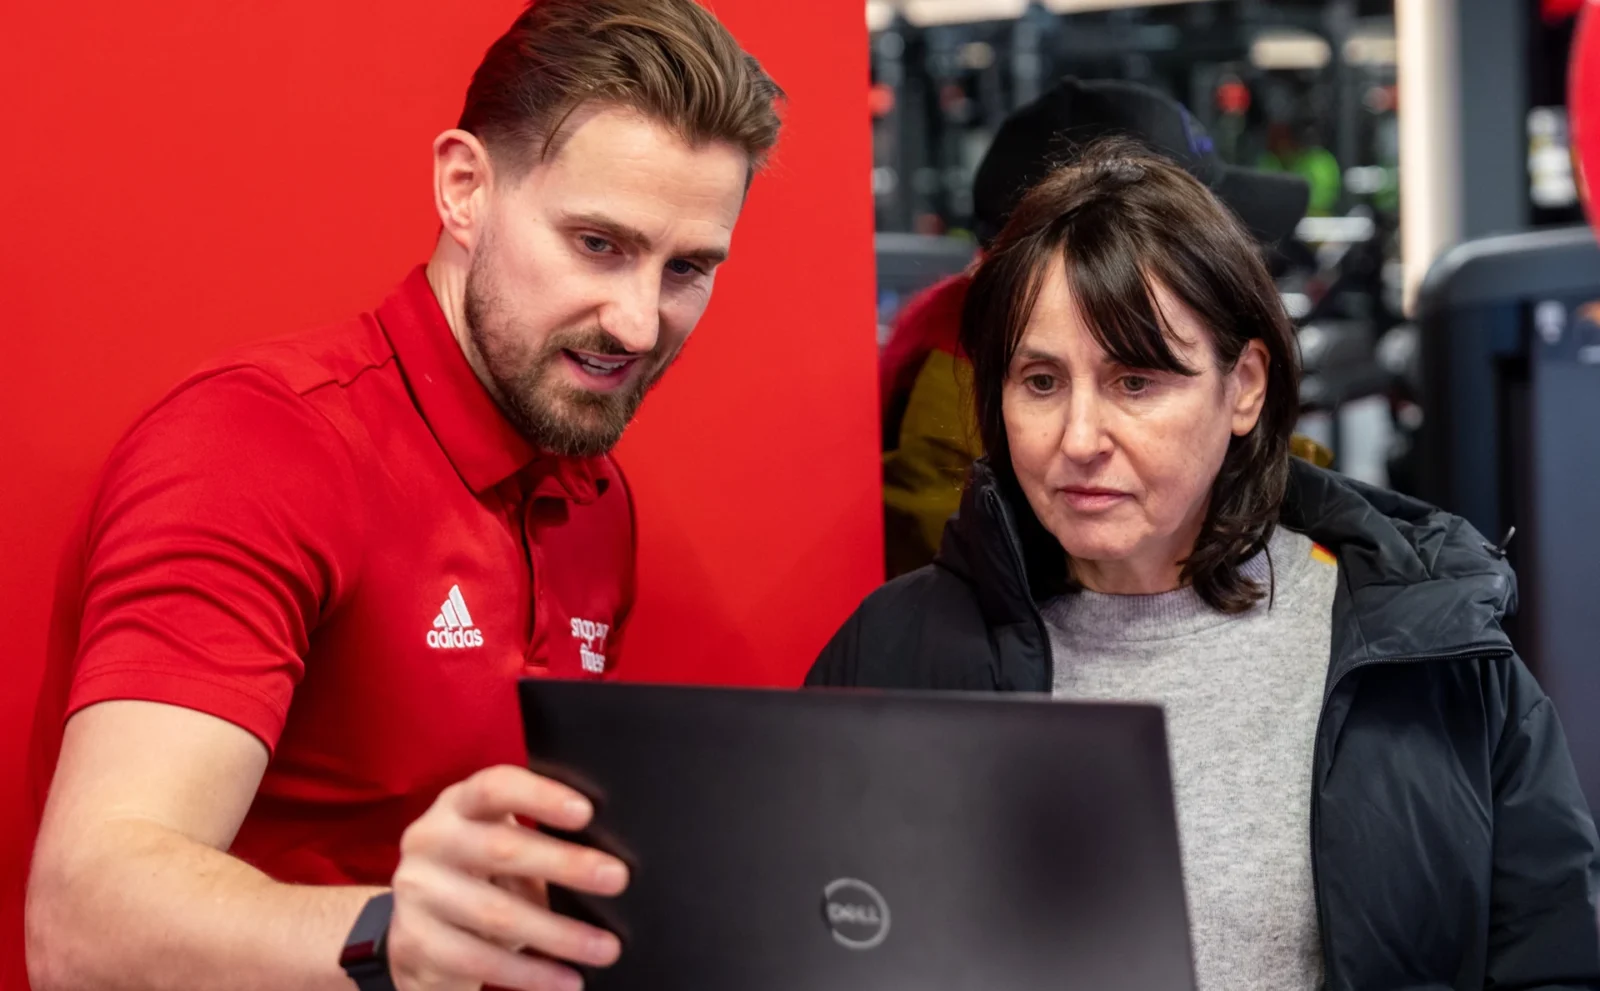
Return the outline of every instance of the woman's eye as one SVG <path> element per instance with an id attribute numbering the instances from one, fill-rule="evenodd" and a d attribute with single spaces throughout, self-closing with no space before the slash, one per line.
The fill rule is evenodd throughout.
<path id="1" fill-rule="evenodd" d="M 584 247 L 593 254 L 602 254 L 610 252 L 613 247 L 609 241 L 602 237 L 591 235 L 581 235 L 580 240 Z"/>
<path id="2" fill-rule="evenodd" d="M 1042 373 L 1036 373 L 1025 378 L 1024 383 L 1033 391 L 1037 393 L 1047 393 L 1053 390 L 1056 381 L 1054 376 Z"/>
<path id="3" fill-rule="evenodd" d="M 667 263 L 667 269 L 673 274 L 682 277 L 686 277 L 697 274 L 703 274 L 703 270 L 694 264 L 683 259 L 675 259 Z"/>
<path id="4" fill-rule="evenodd" d="M 1121 378 L 1122 389 L 1129 395 L 1138 395 L 1147 391 L 1152 383 L 1148 376 L 1134 375 L 1128 375 Z"/>

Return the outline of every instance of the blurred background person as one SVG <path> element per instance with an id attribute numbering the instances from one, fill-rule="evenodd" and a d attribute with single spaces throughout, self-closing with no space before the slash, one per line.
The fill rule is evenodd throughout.
<path id="1" fill-rule="evenodd" d="M 1276 121 L 1269 126 L 1267 132 L 1267 151 L 1257 160 L 1257 167 L 1264 171 L 1288 173 L 1299 176 L 1307 183 L 1310 193 L 1307 214 L 1326 217 L 1334 213 L 1343 192 L 1342 172 L 1337 161 L 1329 150 L 1319 144 L 1307 144 L 1303 138 L 1309 128 L 1287 121 Z"/>

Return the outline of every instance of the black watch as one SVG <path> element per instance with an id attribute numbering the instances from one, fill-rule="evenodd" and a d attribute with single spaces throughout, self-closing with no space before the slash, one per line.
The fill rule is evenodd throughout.
<path id="1" fill-rule="evenodd" d="M 393 904 L 393 893 L 385 893 L 373 897 L 364 906 L 345 943 L 340 958 L 340 965 L 361 991 L 395 991 L 395 986 L 389 971 L 387 951 L 387 940 Z"/>

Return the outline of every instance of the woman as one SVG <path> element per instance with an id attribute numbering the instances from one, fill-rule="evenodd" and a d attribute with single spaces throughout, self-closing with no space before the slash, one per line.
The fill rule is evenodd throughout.
<path id="1" fill-rule="evenodd" d="M 1027 195 L 975 275 L 963 316 L 962 347 L 973 358 L 975 411 L 988 458 L 975 466 L 937 562 L 875 591 L 823 652 L 808 680 L 811 685 L 1047 692 L 1064 699 L 1159 701 L 1167 716 L 1199 986 L 1208 989 L 1600 988 L 1597 838 L 1552 706 L 1514 652 L 1499 622 L 1515 601 L 1514 577 L 1499 553 L 1462 520 L 1402 496 L 1364 486 L 1289 457 L 1299 381 L 1293 338 L 1273 285 L 1246 234 L 1206 188 L 1175 165 L 1114 143 L 1053 174 Z"/>

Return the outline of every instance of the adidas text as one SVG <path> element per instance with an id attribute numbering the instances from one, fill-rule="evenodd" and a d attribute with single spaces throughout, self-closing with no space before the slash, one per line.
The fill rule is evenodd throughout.
<path id="1" fill-rule="evenodd" d="M 476 629 L 470 630 L 440 631 L 429 631 L 427 635 L 428 646 L 441 649 L 459 649 L 481 647 L 484 642 L 482 632 Z"/>

